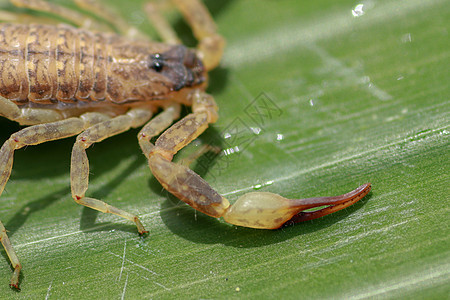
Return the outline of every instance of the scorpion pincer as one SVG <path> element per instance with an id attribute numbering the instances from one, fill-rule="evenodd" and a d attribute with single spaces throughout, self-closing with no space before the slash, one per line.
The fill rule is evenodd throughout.
<path id="1" fill-rule="evenodd" d="M 11 135 L 0 149 L 0 195 L 11 174 L 14 151 L 23 147 L 77 135 L 72 151 L 70 172 L 71 194 L 77 203 L 102 212 L 115 214 L 135 223 L 140 234 L 147 232 L 137 216 L 97 199 L 85 196 L 88 187 L 89 167 L 86 149 L 93 144 L 132 128 L 143 127 L 138 135 L 139 143 L 153 174 L 165 189 L 197 210 L 213 217 L 223 217 L 226 222 L 241 226 L 264 229 L 276 229 L 287 223 L 294 223 L 321 217 L 349 206 L 363 198 L 370 190 L 370 184 L 365 184 L 351 192 L 340 196 L 303 199 L 289 199 L 267 192 L 257 192 L 244 194 L 232 205 L 197 174 L 186 166 L 172 162 L 173 156 L 197 137 L 218 118 L 218 108 L 212 96 L 206 93 L 207 72 L 219 65 L 225 42 L 216 31 L 215 24 L 204 5 L 198 0 L 171 0 L 187 21 L 199 43 L 197 50 L 189 49 L 180 44 L 174 32 L 152 3 L 145 8 L 164 43 L 127 37 L 127 27 L 120 34 L 88 30 L 67 25 L 53 25 L 0 23 L 0 115 L 9 119 L 28 126 Z M 37 10 L 52 12 L 71 18 L 78 13 L 42 0 L 11 0 L 15 5 Z M 12 263 L 14 270 L 10 286 L 18 289 L 20 271 L 22 267 L 3 226 L 0 221 L 0 239 Z M 192 112 L 174 124 L 180 114 L 180 105 L 191 106 Z M 77 5 L 94 5 L 88 0 L 76 0 Z M 318 206 L 328 206 L 314 211 L 304 211 Z M 92 7 L 97 12 L 105 14 L 97 5 Z M 153 144 L 150 139 L 159 135 Z"/>

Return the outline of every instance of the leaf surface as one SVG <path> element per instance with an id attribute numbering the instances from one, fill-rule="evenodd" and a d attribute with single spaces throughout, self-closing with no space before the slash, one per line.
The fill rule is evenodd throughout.
<path id="1" fill-rule="evenodd" d="M 212 160 L 205 155 L 192 167 L 232 202 L 243 193 L 255 190 L 278 193 L 289 198 L 342 195 L 367 181 L 374 187 L 368 197 L 351 207 L 323 218 L 273 231 L 239 228 L 198 213 L 163 190 L 152 176 L 136 140 L 136 129 L 95 145 L 88 150 L 91 167 L 90 187 L 87 194 L 139 215 L 151 234 L 145 239 L 139 238 L 134 225 L 115 216 L 103 214 L 76 205 L 70 196 L 69 165 L 73 138 L 26 148 L 16 152 L 12 177 L 0 199 L 2 220 L 24 267 L 20 293 L 13 292 L 7 285 L 11 270 L 5 252 L 0 263 L 0 290 L 5 298 L 158 298 L 308 298 L 442 298 L 449 294 L 449 230 L 448 226 L 449 164 L 449 63 L 448 30 L 449 8 L 446 1 L 367 1 L 360 12 L 353 1 L 246 1 L 207 1 L 208 6 L 228 42 L 222 66 L 210 74 L 210 92 L 220 106 L 220 120 L 179 155 L 186 156 L 202 144 L 212 144 L 224 148 L 228 155 Z M 112 2 L 130 22 L 150 33 L 139 1 L 117 1 Z M 0 144 L 19 128 L 15 123 L 0 119 Z M 193 42 L 186 25 L 174 15 L 175 27 L 189 44 Z"/>

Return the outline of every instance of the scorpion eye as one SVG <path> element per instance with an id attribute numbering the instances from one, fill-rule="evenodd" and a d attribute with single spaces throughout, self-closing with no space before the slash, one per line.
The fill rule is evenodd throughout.
<path id="1" fill-rule="evenodd" d="M 163 55 L 156 53 L 158 54 L 151 55 L 150 58 L 149 68 L 153 69 L 154 70 L 159 73 L 160 72 L 161 72 L 164 66 L 164 60 L 162 56 Z"/>

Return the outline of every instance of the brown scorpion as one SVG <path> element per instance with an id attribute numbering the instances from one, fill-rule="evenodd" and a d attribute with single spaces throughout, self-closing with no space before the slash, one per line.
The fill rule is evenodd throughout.
<path id="1" fill-rule="evenodd" d="M 370 184 L 365 184 L 342 196 L 290 200 L 272 193 L 256 192 L 243 195 L 232 205 L 199 176 L 186 166 L 172 162 L 173 156 L 197 137 L 218 118 L 218 108 L 212 96 L 205 92 L 207 85 L 207 72 L 219 64 L 225 43 L 223 38 L 216 32 L 216 26 L 205 6 L 198 0 L 171 0 L 183 15 L 199 42 L 197 49 L 190 49 L 182 45 L 171 27 L 154 4 L 148 3 L 146 10 L 163 43 L 128 37 L 135 31 L 97 2 L 90 0 L 74 0 L 80 7 L 87 8 L 116 24 L 122 34 L 101 32 L 95 22 L 77 12 L 43 0 L 10 0 L 16 6 L 58 14 L 81 26 L 31 24 L 25 16 L 12 17 L 12 22 L 0 24 L 0 115 L 27 127 L 11 135 L 0 149 L 0 196 L 11 174 L 14 151 L 23 147 L 77 135 L 72 153 L 70 171 L 71 193 L 75 202 L 102 212 L 115 214 L 135 223 L 140 234 L 148 233 L 137 216 L 110 205 L 100 200 L 84 196 L 88 188 L 89 166 L 86 149 L 93 144 L 133 128 L 142 127 L 138 135 L 139 143 L 153 174 L 165 189 L 200 212 L 216 218 L 223 217 L 226 222 L 241 226 L 264 229 L 276 229 L 288 222 L 293 223 L 317 218 L 348 207 L 363 198 L 370 190 Z M 10 286 L 18 289 L 20 271 L 22 267 L 7 235 L 5 227 L 0 221 L 0 239 L 12 263 L 14 270 Z M 180 105 L 191 106 L 192 112 L 171 126 L 179 118 Z M 328 206 L 314 211 L 303 211 L 320 206 Z M 160 135 L 153 145 L 150 139 Z M 87 31 L 86 22 L 93 29 Z"/>

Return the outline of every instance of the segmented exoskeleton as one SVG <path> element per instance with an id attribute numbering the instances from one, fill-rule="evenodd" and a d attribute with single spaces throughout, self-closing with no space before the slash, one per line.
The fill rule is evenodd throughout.
<path id="1" fill-rule="evenodd" d="M 253 228 L 270 229 L 279 228 L 287 222 L 295 223 L 320 217 L 349 206 L 358 201 L 370 191 L 370 184 L 363 185 L 351 192 L 340 196 L 303 199 L 287 199 L 275 194 L 264 192 L 244 194 L 232 205 L 199 176 L 186 166 L 172 162 L 173 156 L 202 133 L 209 125 L 218 119 L 217 106 L 213 98 L 205 92 L 208 71 L 219 65 L 225 41 L 216 31 L 215 25 L 206 8 L 197 0 L 172 0 L 190 25 L 200 45 L 194 50 L 182 46 L 171 28 L 158 12 L 155 5 L 148 3 L 145 9 L 165 43 L 133 39 L 118 34 L 96 32 L 64 25 L 0 24 L 0 115 L 24 125 L 29 126 L 11 135 L 0 149 L 0 196 L 11 174 L 14 151 L 23 147 L 77 135 L 71 158 L 71 194 L 76 202 L 99 211 L 118 215 L 136 223 L 140 235 L 147 232 L 137 216 L 96 199 L 84 196 L 88 188 L 89 168 L 86 149 L 91 145 L 129 129 L 143 126 L 138 135 L 139 143 L 153 174 L 164 188 L 197 210 L 214 217 L 222 217 L 229 223 Z M 11 0 L 15 5 L 61 14 L 76 22 L 77 12 L 40 0 Z M 18 289 L 21 264 L 0 221 L 0 239 L 14 267 L 10 285 Z M 74 0 L 81 6 L 90 7 L 102 16 L 107 12 L 91 0 Z M 170 127 L 170 125 L 179 118 L 180 104 L 191 106 L 192 112 Z M 308 209 L 325 205 L 329 206 L 315 211 L 303 212 Z M 159 135 L 157 141 L 151 144 L 151 139 Z M 151 118 L 161 108 L 161 113 Z"/>
<path id="2" fill-rule="evenodd" d="M 84 109 L 91 107 L 107 106 L 113 104 L 131 106 L 137 102 L 168 99 L 168 95 L 184 88 L 198 86 L 205 83 L 206 73 L 202 63 L 193 51 L 181 45 L 172 45 L 161 43 L 132 40 L 119 35 L 107 33 L 93 33 L 89 31 L 68 26 L 0 24 L 0 95 L 8 99 L 23 108 L 53 108 L 66 112 L 73 108 Z"/>

